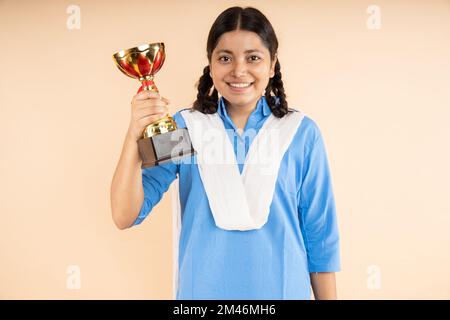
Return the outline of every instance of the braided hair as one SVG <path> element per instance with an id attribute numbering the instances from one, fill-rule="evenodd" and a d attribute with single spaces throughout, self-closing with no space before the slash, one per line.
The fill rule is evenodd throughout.
<path id="1" fill-rule="evenodd" d="M 257 9 L 250 7 L 231 7 L 220 14 L 215 21 L 212 26 L 208 36 L 207 47 L 207 53 L 208 61 L 211 62 L 212 53 L 219 41 L 220 36 L 225 33 L 236 30 L 242 30 L 254 32 L 260 37 L 263 43 L 268 48 L 272 62 L 277 57 L 278 41 L 276 35 L 272 26 L 268 19 Z M 210 75 L 210 66 L 208 65 L 203 69 L 203 73 L 197 84 L 198 91 L 196 100 L 193 105 L 194 109 L 206 114 L 212 114 L 217 112 L 219 99 L 218 92 L 213 85 L 213 81 Z M 265 91 L 265 97 L 272 113 L 276 117 L 281 118 L 288 113 L 288 105 L 283 84 L 280 63 L 278 59 L 275 65 L 275 75 L 270 79 Z"/>

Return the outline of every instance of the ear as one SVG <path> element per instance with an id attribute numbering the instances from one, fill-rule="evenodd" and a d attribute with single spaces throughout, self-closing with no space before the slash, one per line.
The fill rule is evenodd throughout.
<path id="1" fill-rule="evenodd" d="M 272 62 L 270 70 L 270 78 L 274 77 L 275 73 L 275 67 L 277 60 L 278 62 L 277 53 L 275 53 L 275 56 Z"/>

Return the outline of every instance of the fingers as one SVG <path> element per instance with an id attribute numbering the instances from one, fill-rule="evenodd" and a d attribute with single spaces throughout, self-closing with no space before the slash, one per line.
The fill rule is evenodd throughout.
<path id="1" fill-rule="evenodd" d="M 143 129 L 150 124 L 166 116 L 169 112 L 168 105 L 170 102 L 168 99 L 160 96 L 159 93 L 150 91 L 142 91 L 134 96 L 131 103 L 131 127 L 134 128 L 132 132 L 142 132 Z"/>
<path id="2" fill-rule="evenodd" d="M 137 120 L 137 122 L 139 125 L 139 127 L 144 128 L 150 124 L 164 117 L 165 115 L 166 114 L 162 115 L 158 114 L 159 115 L 154 115 L 142 117 L 141 119 Z"/>
<path id="3" fill-rule="evenodd" d="M 161 107 L 148 106 L 150 107 L 145 107 L 138 109 L 133 113 L 134 115 L 135 120 L 138 120 L 145 117 L 150 116 L 156 115 L 160 117 L 161 118 L 167 114 L 169 113 L 169 109 L 165 106 Z"/>
<path id="4" fill-rule="evenodd" d="M 160 97 L 159 93 L 152 91 L 146 90 L 144 90 L 136 94 L 133 98 L 133 100 L 146 100 L 150 98 L 158 98 Z"/>
<path id="5" fill-rule="evenodd" d="M 162 100 L 168 104 L 171 102 L 166 98 L 160 96 L 159 93 L 152 91 L 144 90 L 134 96 L 132 102 L 132 103 L 136 102 L 143 101 L 151 99 L 155 99 Z"/>
<path id="6" fill-rule="evenodd" d="M 150 107 L 157 108 L 167 107 L 168 104 L 164 101 L 163 100 L 155 99 L 151 98 L 153 99 L 138 101 L 136 101 L 133 105 L 132 103 L 132 108 L 137 111 L 137 110 Z"/>

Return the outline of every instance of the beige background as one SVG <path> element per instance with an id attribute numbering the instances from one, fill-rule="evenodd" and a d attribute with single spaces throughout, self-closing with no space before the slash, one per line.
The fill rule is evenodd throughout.
<path id="1" fill-rule="evenodd" d="M 212 22 L 221 11 L 234 4 L 254 5 L 265 13 L 274 25 L 280 41 L 279 55 L 289 103 L 307 114 L 318 123 L 325 137 L 333 178 L 342 242 L 342 271 L 338 275 L 338 297 L 345 299 L 450 299 L 449 167 L 450 105 L 450 1 L 163 1 L 2 1 L 0 5 L 0 220 L 0 298 L 62 299 L 121 298 L 170 299 L 172 295 L 171 268 L 171 199 L 168 193 L 141 226 L 124 231 L 117 231 L 110 216 L 109 187 L 128 124 L 130 100 L 138 88 L 138 82 L 124 76 L 114 66 L 111 56 L 115 51 L 148 42 L 165 41 L 167 48 L 166 63 L 156 77 L 160 92 L 172 101 L 171 112 L 192 104 L 196 94 L 195 84 L 207 62 L 205 57 L 206 37 Z M 78 5 L 81 10 L 81 29 L 69 30 L 66 25 L 69 5 Z M 378 5 L 381 11 L 381 30 L 372 30 L 366 26 L 370 4 Z M 80 267 L 80 289 L 73 289 L 66 284 L 74 277 L 66 272 L 73 265 Z"/>

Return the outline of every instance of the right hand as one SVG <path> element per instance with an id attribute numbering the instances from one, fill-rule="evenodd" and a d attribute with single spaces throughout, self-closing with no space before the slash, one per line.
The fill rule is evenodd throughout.
<path id="1" fill-rule="evenodd" d="M 131 104 L 131 118 L 128 133 L 136 141 L 140 139 L 145 128 L 150 124 L 162 118 L 167 115 L 169 111 L 168 108 L 169 100 L 161 96 L 156 92 L 144 90 L 133 97 Z"/>

